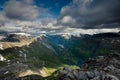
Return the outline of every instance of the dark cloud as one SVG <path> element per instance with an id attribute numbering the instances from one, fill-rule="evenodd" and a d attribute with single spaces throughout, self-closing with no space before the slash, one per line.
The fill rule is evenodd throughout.
<path id="1" fill-rule="evenodd" d="M 39 11 L 37 6 L 35 4 L 34 6 L 33 0 L 11 0 L 7 2 L 4 7 L 4 12 L 7 18 L 11 19 L 24 20 L 32 20 L 36 19 L 39 15 Z"/>
<path id="2" fill-rule="evenodd" d="M 5 18 L 4 13 L 0 12 L 0 27 L 4 26 L 5 22 L 7 22 L 6 17 Z"/>
<path id="3" fill-rule="evenodd" d="M 110 1 L 106 0 L 72 0 L 74 1 L 70 4 L 62 8 L 58 21 L 58 24 L 62 24 L 62 25 L 74 27 L 85 28 L 97 28 L 98 25 L 98 28 L 102 27 L 111 28 L 111 24 L 114 27 L 119 27 L 120 25 L 120 0 L 108 0 Z M 100 26 L 103 25 L 105 26 Z"/>

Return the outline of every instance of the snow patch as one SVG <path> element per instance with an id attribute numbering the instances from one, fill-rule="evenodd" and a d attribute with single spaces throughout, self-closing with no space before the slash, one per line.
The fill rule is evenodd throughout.
<path id="1" fill-rule="evenodd" d="M 0 53 L 0 61 L 5 61 L 6 60 Z"/>

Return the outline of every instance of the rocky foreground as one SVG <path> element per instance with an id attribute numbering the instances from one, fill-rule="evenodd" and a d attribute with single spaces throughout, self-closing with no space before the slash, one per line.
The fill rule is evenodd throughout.
<path id="1" fill-rule="evenodd" d="M 119 80 L 120 78 L 120 54 L 111 54 L 109 55 L 96 57 L 95 59 L 91 59 L 87 60 L 83 66 L 82 65 L 81 69 L 72 69 L 67 67 L 60 71 L 59 72 L 57 78 L 57 80 Z"/>
<path id="2" fill-rule="evenodd" d="M 82 69 L 74 69 L 67 67 L 63 68 L 63 69 L 58 71 L 51 76 L 46 78 L 40 77 L 42 76 L 35 75 L 31 75 L 17 78 L 14 76 L 8 75 L 1 77 L 1 79 L 0 80 L 119 80 L 120 78 L 120 54 L 116 53 L 117 54 L 111 54 L 104 56 L 99 56 L 93 59 L 88 59 L 85 63 L 81 68 Z"/>

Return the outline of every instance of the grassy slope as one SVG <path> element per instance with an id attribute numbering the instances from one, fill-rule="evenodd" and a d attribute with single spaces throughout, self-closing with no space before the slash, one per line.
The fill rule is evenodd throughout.
<path id="1" fill-rule="evenodd" d="M 81 65 L 84 61 L 85 60 L 91 57 L 91 58 L 94 57 L 102 55 L 106 55 L 113 52 L 116 53 L 120 53 L 120 42 L 119 40 L 118 42 L 119 38 L 113 38 L 115 37 L 111 38 L 100 39 L 94 38 L 84 38 L 78 41 L 73 41 L 77 43 L 75 46 L 66 48 L 62 50 L 60 49 L 57 50 L 61 51 L 62 54 L 59 56 L 64 59 L 62 60 L 66 63 L 71 64 Z"/>
<path id="2" fill-rule="evenodd" d="M 27 64 L 29 67 L 29 69 L 24 71 L 25 72 L 20 72 L 20 74 L 17 74 L 20 76 L 34 74 L 38 74 L 44 76 L 48 76 L 58 68 L 64 65 L 60 60 L 58 56 L 54 54 L 54 52 L 53 51 L 49 49 L 45 46 L 39 42 L 34 40 L 32 40 L 32 43 L 30 43 L 30 45 L 29 46 L 24 44 L 24 45 L 25 46 L 21 45 L 23 47 L 17 46 L 18 44 L 10 42 L 12 43 L 10 44 L 16 44 L 11 46 L 8 48 L 3 49 L 5 50 L 0 50 L 0 54 L 2 54 L 7 60 L 11 60 L 10 64 L 17 63 L 18 61 L 23 64 Z M 0 65 L 4 67 L 5 66 L 7 66 L 5 62 L 0 62 Z M 27 43 L 31 42 L 31 41 L 31 40 L 26 43 L 27 45 Z M 21 41 L 19 44 L 22 43 Z M 9 45 L 8 43 L 7 45 Z M 20 56 L 21 55 L 23 56 Z"/>

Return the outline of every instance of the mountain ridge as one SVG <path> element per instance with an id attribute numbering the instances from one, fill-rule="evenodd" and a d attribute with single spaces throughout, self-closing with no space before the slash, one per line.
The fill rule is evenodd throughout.
<path id="1" fill-rule="evenodd" d="M 21 46 L 19 47 L 17 46 L 5 48 L 4 50 L 0 50 L 0 54 L 7 60 L 3 61 L 0 61 L 1 66 L 0 67 L 4 67 L 0 70 L 4 75 L 4 73 L 8 74 L 8 71 L 11 75 L 12 74 L 17 71 L 22 78 L 23 74 L 25 76 L 27 76 L 29 71 L 32 73 L 28 75 L 31 75 L 37 72 L 37 75 L 48 76 L 58 69 L 65 66 L 66 65 L 75 65 L 80 66 L 84 63 L 86 59 L 104 55 L 108 55 L 110 53 L 114 52 L 119 53 L 120 51 L 120 45 L 119 47 L 120 41 L 120 37 L 103 37 L 97 38 L 99 37 L 94 37 L 94 35 L 89 35 L 85 34 L 87 35 L 75 36 L 70 36 L 69 40 L 67 37 L 67 40 L 64 36 L 60 35 L 42 35 L 35 37 L 27 38 L 29 39 L 27 40 L 32 39 L 30 44 Z M 14 71 L 12 67 L 13 65 L 16 70 Z M 42 75 L 40 71 L 43 73 L 45 72 L 45 75 Z M 19 42 L 10 42 L 13 43 L 21 43 Z M 64 47 L 64 48 L 60 46 L 61 45 L 65 46 Z M 28 39 L 24 38 L 22 38 L 26 40 Z M 23 69 L 22 68 L 24 67 L 27 67 Z M 9 66 L 9 70 L 8 67 L 5 66 Z M 20 70 L 21 68 L 21 71 L 18 70 Z M 103 33 L 102 35 L 104 35 Z"/>

